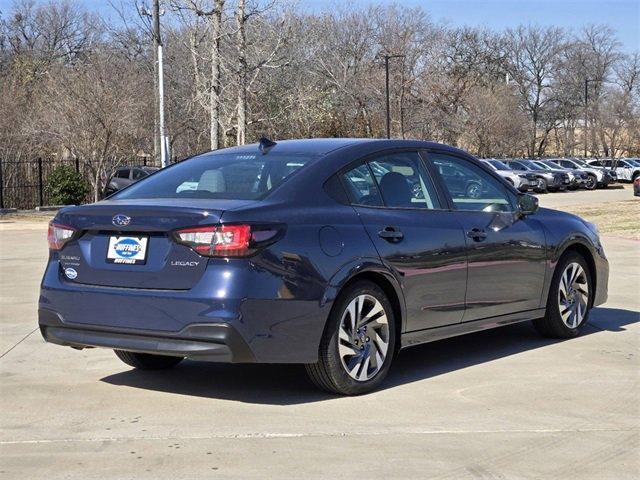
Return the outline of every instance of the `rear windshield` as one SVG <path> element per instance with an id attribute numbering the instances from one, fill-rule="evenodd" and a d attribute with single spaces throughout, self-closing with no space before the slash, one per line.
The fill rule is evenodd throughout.
<path id="1" fill-rule="evenodd" d="M 262 198 L 283 182 L 294 172 L 305 166 L 314 157 L 301 155 L 279 155 L 275 152 L 265 155 L 258 153 L 244 153 L 205 155 L 187 160 L 146 178 L 117 194 L 111 198 L 118 199 L 169 198 L 236 199 L 245 200 Z"/>

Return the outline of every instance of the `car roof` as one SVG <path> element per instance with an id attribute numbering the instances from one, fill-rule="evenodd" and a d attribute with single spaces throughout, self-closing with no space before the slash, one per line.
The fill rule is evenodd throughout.
<path id="1" fill-rule="evenodd" d="M 404 147 L 435 148 L 451 150 L 458 150 L 450 146 L 434 142 L 413 140 L 395 139 L 353 138 L 316 138 L 312 139 L 306 139 L 284 140 L 277 141 L 272 150 L 287 154 L 302 153 L 314 155 L 324 155 L 341 148 L 361 146 L 368 144 L 378 143 L 382 147 Z M 247 145 L 230 147 L 210 152 L 214 154 L 256 152 L 259 147 L 259 142 Z"/>

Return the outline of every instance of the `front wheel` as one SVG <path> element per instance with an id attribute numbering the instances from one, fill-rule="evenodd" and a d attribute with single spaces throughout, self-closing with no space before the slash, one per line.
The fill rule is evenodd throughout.
<path id="1" fill-rule="evenodd" d="M 548 191 L 548 188 L 547 183 L 545 179 L 540 177 L 541 178 L 537 178 L 536 188 L 535 186 L 534 190 L 540 193 L 544 193 Z"/>
<path id="2" fill-rule="evenodd" d="M 350 286 L 338 297 L 330 315 L 321 341 L 317 363 L 306 365 L 307 373 L 315 385 L 326 391 L 346 395 L 357 395 L 371 391 L 379 386 L 387 374 L 392 361 L 395 349 L 395 319 L 390 302 L 380 287 L 370 281 L 360 281 Z"/>
<path id="3" fill-rule="evenodd" d="M 141 353 L 118 350 L 114 350 L 114 352 L 118 358 L 128 365 L 138 369 L 147 370 L 159 370 L 171 368 L 180 363 L 183 359 L 182 357 L 178 357 Z"/>
<path id="4" fill-rule="evenodd" d="M 590 190 L 594 190 L 597 186 L 597 180 L 595 176 L 593 175 L 589 175 L 587 180 L 585 184 L 585 189 Z"/>
<path id="5" fill-rule="evenodd" d="M 570 338 L 575 337 L 587 322 L 591 306 L 591 278 L 588 266 L 584 258 L 575 252 L 569 252 L 561 258 L 557 265 L 551 285 L 548 297 L 545 317 L 533 321 L 535 328 L 544 336 L 554 338 Z"/>

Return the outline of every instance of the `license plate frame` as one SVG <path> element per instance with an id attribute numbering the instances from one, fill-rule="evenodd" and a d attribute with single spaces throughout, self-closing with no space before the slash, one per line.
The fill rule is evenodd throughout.
<path id="1" fill-rule="evenodd" d="M 113 235 L 109 237 L 106 258 L 106 262 L 111 264 L 134 265 L 142 265 L 146 264 L 148 249 L 149 237 L 142 235 Z"/>

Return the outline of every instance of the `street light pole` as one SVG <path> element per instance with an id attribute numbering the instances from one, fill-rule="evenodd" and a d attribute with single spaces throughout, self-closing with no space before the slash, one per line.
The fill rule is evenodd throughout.
<path id="1" fill-rule="evenodd" d="M 157 113 L 157 132 L 155 140 L 156 152 L 159 152 L 161 165 L 163 168 L 167 166 L 166 144 L 164 122 L 164 90 L 163 67 L 163 58 L 162 43 L 160 27 L 160 18 L 161 14 L 160 9 L 159 0 L 153 0 L 152 16 L 154 55 L 154 71 L 155 75 L 154 82 L 156 84 L 155 101 L 155 105 Z"/>
<path id="2" fill-rule="evenodd" d="M 151 17 L 151 24 L 153 44 L 154 66 L 154 156 L 155 162 L 160 161 L 162 167 L 168 166 L 168 140 L 165 134 L 164 115 L 164 89 L 163 66 L 163 58 L 162 43 L 160 25 L 160 17 L 165 13 L 160 8 L 160 0 L 153 0 L 153 5 L 151 11 L 142 2 L 138 7 L 139 14 L 144 16 Z"/>
<path id="3" fill-rule="evenodd" d="M 383 56 L 385 63 L 385 80 L 386 102 L 386 136 L 388 139 L 391 138 L 391 127 L 390 104 L 390 97 L 389 74 L 389 60 L 393 58 L 403 58 L 405 55 L 394 55 L 384 54 Z"/>
<path id="4" fill-rule="evenodd" d="M 585 78 L 584 83 L 584 157 L 587 158 L 588 144 L 588 87 L 589 83 L 595 82 L 598 80 Z"/>

